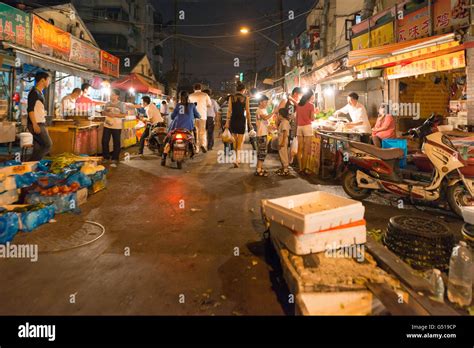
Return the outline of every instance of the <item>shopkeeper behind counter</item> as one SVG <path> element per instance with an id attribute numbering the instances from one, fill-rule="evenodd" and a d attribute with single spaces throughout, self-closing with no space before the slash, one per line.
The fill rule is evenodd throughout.
<path id="1" fill-rule="evenodd" d="M 82 92 L 81 96 L 77 98 L 76 103 L 76 111 L 78 115 L 85 114 L 93 114 L 94 109 L 96 105 L 101 105 L 105 103 L 97 101 L 96 101 L 91 98 L 90 98 L 89 94 L 91 86 L 91 85 L 87 83 L 83 83 L 81 87 Z"/>
<path id="2" fill-rule="evenodd" d="M 346 128 L 354 128 L 355 131 L 364 134 L 361 137 L 361 141 L 369 144 L 371 132 L 371 126 L 368 117 L 366 109 L 358 100 L 359 98 L 358 94 L 352 91 L 347 98 L 348 104 L 339 110 L 335 111 L 334 116 L 338 116 L 340 114 L 349 114 L 352 122 L 346 124 Z"/>
<path id="3" fill-rule="evenodd" d="M 79 88 L 74 88 L 74 89 L 71 94 L 69 94 L 62 99 L 61 102 L 61 115 L 64 116 L 74 115 L 75 114 L 76 104 L 76 100 L 81 96 L 82 92 L 83 91 Z"/>

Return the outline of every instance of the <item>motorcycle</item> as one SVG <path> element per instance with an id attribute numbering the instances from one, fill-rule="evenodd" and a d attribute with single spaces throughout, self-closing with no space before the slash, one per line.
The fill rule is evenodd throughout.
<path id="1" fill-rule="evenodd" d="M 186 158 L 194 156 L 194 137 L 192 132 L 186 129 L 175 129 L 169 135 L 170 139 L 169 143 L 166 145 L 166 149 L 172 162 L 176 162 L 178 170 L 182 168 L 182 164 Z"/>
<path id="2" fill-rule="evenodd" d="M 460 170 L 464 165 L 457 150 L 448 137 L 437 130 L 438 119 L 433 113 L 421 126 L 414 128 L 403 134 L 420 139 L 422 144 L 422 151 L 428 158 L 434 169 L 430 180 L 410 180 L 407 172 L 399 169 L 399 162 L 404 154 L 402 149 L 397 148 L 389 149 L 382 149 L 372 145 L 356 142 L 350 142 L 348 156 L 346 163 L 346 170 L 342 177 L 342 185 L 345 192 L 351 197 L 358 200 L 362 200 L 369 197 L 373 191 L 393 194 L 397 196 L 410 198 L 411 200 L 440 203 L 446 200 L 453 212 L 462 217 L 462 207 L 472 205 L 474 194 L 474 177 L 470 178 L 466 177 Z"/>
<path id="3" fill-rule="evenodd" d="M 164 149 L 166 136 L 167 136 L 167 132 L 166 123 L 162 122 L 160 122 L 154 125 L 153 125 L 148 138 L 148 147 L 153 153 L 157 153 L 160 157 L 162 154 Z"/>

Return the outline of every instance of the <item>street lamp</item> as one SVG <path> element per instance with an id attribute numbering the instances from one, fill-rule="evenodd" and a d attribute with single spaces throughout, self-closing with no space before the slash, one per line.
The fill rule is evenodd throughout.
<path id="1" fill-rule="evenodd" d="M 280 61 L 279 56 L 282 51 L 282 48 L 280 44 L 266 35 L 259 31 L 250 31 L 250 29 L 246 27 L 241 27 L 240 29 L 240 33 L 244 35 L 246 35 L 250 33 L 256 33 L 258 34 L 278 47 L 278 50 L 275 51 L 275 76 L 277 75 L 277 71 L 279 64 Z M 254 46 L 255 44 L 254 61 L 255 69 L 256 71 L 256 64 L 257 66 L 256 59 L 257 61 L 256 50 L 256 41 L 255 39 Z M 256 84 L 257 76 L 257 72 L 255 71 L 256 77 L 255 82 L 255 86 Z"/>
<path id="2" fill-rule="evenodd" d="M 251 33 L 256 33 L 263 37 L 277 46 L 280 46 L 280 44 L 266 35 L 262 33 L 259 31 L 250 31 L 250 29 L 246 27 L 241 27 L 239 32 L 245 35 Z"/>

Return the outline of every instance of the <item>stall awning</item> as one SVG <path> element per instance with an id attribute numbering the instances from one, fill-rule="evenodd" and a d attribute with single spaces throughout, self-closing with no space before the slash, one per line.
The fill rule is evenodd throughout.
<path id="1" fill-rule="evenodd" d="M 89 80 L 98 74 L 92 72 L 86 68 L 70 62 L 66 62 L 59 59 L 42 54 L 7 42 L 3 43 L 6 48 L 11 48 L 15 51 L 17 60 L 19 58 L 22 65 L 25 64 L 34 65 L 46 70 L 61 72 L 71 75 L 80 77 Z"/>
<path id="2" fill-rule="evenodd" d="M 136 92 L 145 94 L 148 93 L 158 95 L 162 93 L 160 87 L 148 81 L 143 77 L 135 73 L 126 76 L 120 79 L 113 82 L 111 87 L 123 90 L 128 91 L 133 88 Z"/>
<path id="3" fill-rule="evenodd" d="M 354 71 L 361 71 L 373 68 L 377 68 L 393 66 L 397 64 L 403 64 L 410 63 L 414 61 L 433 57 L 450 53 L 464 49 L 460 43 L 454 40 L 454 33 L 408 41 L 377 47 L 352 51 L 349 54 L 349 60 L 348 65 L 354 67 Z"/>

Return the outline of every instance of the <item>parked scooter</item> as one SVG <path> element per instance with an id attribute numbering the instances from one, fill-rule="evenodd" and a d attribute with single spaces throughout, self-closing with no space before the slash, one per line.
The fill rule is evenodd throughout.
<path id="1" fill-rule="evenodd" d="M 169 143 L 166 145 L 165 152 L 167 152 L 172 162 L 176 162 L 178 170 L 182 168 L 182 164 L 185 160 L 187 158 L 194 156 L 194 137 L 192 132 L 186 129 L 175 129 L 169 135 L 170 139 Z"/>
<path id="2" fill-rule="evenodd" d="M 164 149 L 166 136 L 167 136 L 167 130 L 166 123 L 162 122 L 155 124 L 150 131 L 150 134 L 148 140 L 148 147 L 152 152 L 158 154 L 160 157 L 162 154 Z"/>
<path id="3" fill-rule="evenodd" d="M 409 130 L 405 135 L 420 139 L 422 143 L 422 152 L 427 155 L 434 168 L 432 176 L 430 181 L 411 180 L 404 177 L 403 173 L 399 168 L 399 161 L 403 156 L 403 151 L 397 148 L 391 149 L 381 149 L 375 146 L 356 142 L 349 142 L 349 150 L 348 167 L 342 178 L 343 189 L 350 197 L 360 200 L 367 198 L 374 191 L 389 193 L 419 201 L 441 202 L 447 200 L 450 207 L 458 216 L 462 216 L 461 207 L 472 205 L 474 194 L 474 178 L 465 177 L 460 170 L 464 165 L 460 160 L 460 155 L 448 137 L 437 130 L 438 119 L 433 113 L 421 126 Z"/>

